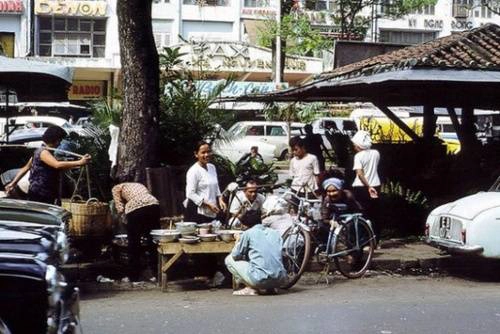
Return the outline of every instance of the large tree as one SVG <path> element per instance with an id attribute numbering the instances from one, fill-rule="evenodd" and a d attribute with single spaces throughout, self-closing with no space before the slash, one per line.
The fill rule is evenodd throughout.
<path id="1" fill-rule="evenodd" d="M 151 14 L 152 0 L 117 0 L 117 10 L 123 85 L 123 112 L 118 151 L 118 165 L 117 176 L 121 181 L 128 180 L 143 181 L 145 168 L 157 165 L 157 144 L 159 136 L 159 61 L 152 30 L 152 19 Z"/>

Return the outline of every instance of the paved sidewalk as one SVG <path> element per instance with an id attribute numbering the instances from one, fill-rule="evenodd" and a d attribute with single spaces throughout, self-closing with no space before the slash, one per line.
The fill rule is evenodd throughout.
<path id="1" fill-rule="evenodd" d="M 422 270 L 426 271 L 443 269 L 450 264 L 451 256 L 442 254 L 441 251 L 422 242 L 416 242 L 406 243 L 399 241 L 389 240 L 381 242 L 381 248 L 376 250 L 373 259 L 371 269 L 375 270 L 392 271 L 407 271 Z"/>

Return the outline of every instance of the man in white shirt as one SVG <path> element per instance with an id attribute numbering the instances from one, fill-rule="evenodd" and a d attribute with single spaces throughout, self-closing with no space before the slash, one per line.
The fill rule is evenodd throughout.
<path id="1" fill-rule="evenodd" d="M 314 192 L 318 189 L 320 169 L 317 157 L 307 152 L 305 148 L 305 143 L 303 139 L 297 136 L 290 140 L 290 146 L 294 155 L 290 162 L 290 176 L 293 177 L 291 186 L 292 190 L 301 196 L 306 196 L 309 198 L 314 198 Z"/>
<path id="2" fill-rule="evenodd" d="M 353 169 L 356 173 L 356 177 L 352 185 L 354 194 L 356 199 L 362 206 L 365 211 L 365 215 L 370 219 L 378 241 L 379 239 L 381 230 L 379 218 L 379 207 L 378 200 L 381 184 L 378 172 L 378 167 L 380 159 L 380 155 L 377 150 L 371 149 L 372 143 L 370 135 L 368 132 L 361 130 L 355 134 L 351 140 L 357 153 L 355 154 L 354 159 Z"/>
<path id="3" fill-rule="evenodd" d="M 257 192 L 257 182 L 251 180 L 246 183 L 244 190 L 237 193 L 231 203 L 230 208 L 230 212 L 232 216 L 231 225 L 235 226 L 239 225 L 239 220 L 243 214 L 247 211 L 251 210 L 256 211 L 262 211 L 262 207 L 265 200 L 265 197 Z"/>

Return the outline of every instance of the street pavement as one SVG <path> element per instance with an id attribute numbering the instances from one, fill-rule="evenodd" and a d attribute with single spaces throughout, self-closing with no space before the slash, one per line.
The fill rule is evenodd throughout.
<path id="1" fill-rule="evenodd" d="M 404 276 L 393 274 L 368 275 L 365 279 L 349 280 L 335 275 L 329 285 L 317 282 L 319 273 L 308 273 L 299 284 L 287 292 L 274 296 L 257 296 L 253 297 L 231 296 L 231 289 L 181 291 L 177 289 L 163 294 L 157 288 L 135 291 L 107 291 L 103 293 L 84 294 L 81 304 L 82 324 L 85 333 L 184 333 L 378 333 L 382 334 L 411 333 L 497 333 L 500 325 L 500 291 L 497 280 L 449 277 L 440 275 Z"/>

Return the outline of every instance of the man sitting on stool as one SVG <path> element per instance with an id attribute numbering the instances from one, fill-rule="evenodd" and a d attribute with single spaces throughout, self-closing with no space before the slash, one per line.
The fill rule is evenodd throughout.
<path id="1" fill-rule="evenodd" d="M 234 291 L 232 295 L 255 295 L 262 290 L 269 293 L 277 292 L 277 289 L 285 283 L 287 278 L 287 274 L 282 262 L 282 240 L 278 232 L 262 225 L 260 211 L 247 211 L 241 218 L 242 227 L 244 231 L 241 236 L 237 237 L 237 241 L 231 253 L 226 257 L 225 262 L 228 269 L 231 272 L 236 283 L 245 285 L 246 287 L 240 290 Z"/>
<path id="2" fill-rule="evenodd" d="M 258 193 L 257 188 L 257 182 L 253 180 L 249 180 L 246 184 L 245 189 L 236 193 L 235 198 L 231 201 L 230 211 L 232 218 L 230 221 L 232 227 L 239 226 L 240 222 L 239 221 L 246 211 L 261 211 L 265 198 L 262 194 Z"/>

